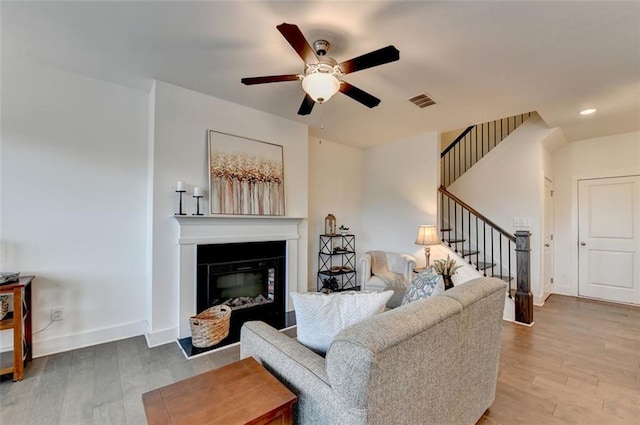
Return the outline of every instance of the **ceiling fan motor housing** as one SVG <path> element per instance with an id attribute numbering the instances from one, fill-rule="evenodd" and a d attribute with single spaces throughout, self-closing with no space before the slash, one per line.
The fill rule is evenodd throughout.
<path id="1" fill-rule="evenodd" d="M 324 40 L 317 40 L 313 43 L 314 50 L 315 50 L 317 55 L 320 56 L 325 56 L 328 51 L 330 47 L 330 43 L 328 41 Z"/>

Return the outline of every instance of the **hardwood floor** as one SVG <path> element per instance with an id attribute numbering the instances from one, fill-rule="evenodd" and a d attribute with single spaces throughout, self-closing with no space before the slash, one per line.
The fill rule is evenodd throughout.
<path id="1" fill-rule="evenodd" d="M 531 328 L 504 322 L 500 368 L 495 402 L 478 424 L 484 425 L 541 424 L 622 425 L 640 423 L 640 308 L 561 296 L 552 295 L 543 308 L 535 307 L 535 325 Z M 175 343 L 148 350 L 143 336 L 36 359 L 25 369 L 25 380 L 17 383 L 7 380 L 0 382 L 0 423 L 16 425 L 27 424 L 93 425 L 104 424 L 146 424 L 141 399 L 142 393 L 230 363 L 239 358 L 239 347 L 234 347 L 191 360 L 186 360 Z"/>
<path id="2" fill-rule="evenodd" d="M 535 307 L 535 325 L 531 328 L 505 322 L 503 327 L 501 357 L 495 402 L 479 423 L 485 425 L 538 424 L 623 425 L 640 423 L 640 308 L 577 298 L 552 295 L 543 307 Z"/>

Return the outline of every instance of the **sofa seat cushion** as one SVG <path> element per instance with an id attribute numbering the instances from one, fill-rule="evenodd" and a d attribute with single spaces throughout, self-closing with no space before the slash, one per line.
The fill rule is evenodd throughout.
<path id="1" fill-rule="evenodd" d="M 335 335 L 347 327 L 383 311 L 386 304 L 393 295 L 393 291 L 375 292 L 364 292 L 349 291 L 328 294 L 318 293 L 291 293 L 296 317 L 297 331 L 297 338 L 300 343 L 317 352 L 324 354 L 328 349 Z"/>

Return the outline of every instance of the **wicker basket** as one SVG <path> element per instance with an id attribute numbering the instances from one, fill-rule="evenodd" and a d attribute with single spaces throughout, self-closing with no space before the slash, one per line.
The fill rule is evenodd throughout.
<path id="1" fill-rule="evenodd" d="M 9 307 L 8 296 L 4 295 L 0 297 L 0 320 L 1 320 L 5 317 L 9 310 Z"/>
<path id="2" fill-rule="evenodd" d="M 190 317 L 190 324 L 192 339 L 192 346 L 200 348 L 209 347 L 218 343 L 228 336 L 231 312 L 231 307 L 224 305 L 216 305 L 194 316 Z"/>

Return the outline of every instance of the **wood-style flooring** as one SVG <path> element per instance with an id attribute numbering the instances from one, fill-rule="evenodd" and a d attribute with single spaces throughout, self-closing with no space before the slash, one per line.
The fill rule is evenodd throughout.
<path id="1" fill-rule="evenodd" d="M 552 295 L 541 308 L 536 306 L 534 316 L 535 324 L 532 328 L 504 322 L 498 382 L 495 401 L 479 424 L 486 425 L 537 424 L 622 425 L 640 424 L 640 308 L 591 300 L 556 295 Z"/>
<path id="2" fill-rule="evenodd" d="M 640 424 L 640 308 L 554 295 L 543 306 L 535 309 L 535 325 L 531 328 L 504 322 L 499 376 L 495 402 L 478 424 L 484 425 L 547 424 L 613 425 Z M 0 425 L 45 424 L 75 425 L 108 424 L 146 424 L 141 398 L 142 393 L 224 365 L 239 359 L 239 347 L 233 347 L 187 361 L 175 342 L 149 350 L 143 337 L 138 337 L 35 359 L 26 369 L 24 381 L 15 383 L 9 380 L 0 382 Z"/>

